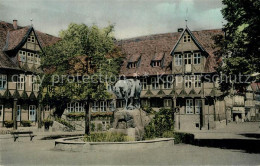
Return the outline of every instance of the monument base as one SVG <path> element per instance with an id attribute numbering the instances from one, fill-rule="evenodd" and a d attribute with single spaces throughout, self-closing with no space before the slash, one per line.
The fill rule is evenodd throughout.
<path id="1" fill-rule="evenodd" d="M 151 119 L 147 114 L 147 113 L 140 109 L 136 109 L 136 108 L 132 110 L 126 110 L 126 109 L 118 111 L 114 113 L 114 117 L 113 128 L 110 129 L 111 132 L 118 132 L 126 134 L 130 137 L 134 138 L 137 141 L 142 140 L 144 135 L 144 127 L 150 123 Z"/>

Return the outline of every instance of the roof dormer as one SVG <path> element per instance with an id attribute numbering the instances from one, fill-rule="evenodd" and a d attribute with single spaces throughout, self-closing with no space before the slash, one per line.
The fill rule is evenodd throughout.
<path id="1" fill-rule="evenodd" d="M 154 67 L 163 67 L 163 62 L 165 54 L 165 52 L 158 52 L 160 53 L 155 52 L 153 57 L 151 61 L 151 66 Z"/>
<path id="2" fill-rule="evenodd" d="M 141 54 L 136 54 L 132 55 L 128 61 L 127 68 L 131 69 L 129 68 L 135 68 L 139 67 L 139 66 L 141 59 Z"/>

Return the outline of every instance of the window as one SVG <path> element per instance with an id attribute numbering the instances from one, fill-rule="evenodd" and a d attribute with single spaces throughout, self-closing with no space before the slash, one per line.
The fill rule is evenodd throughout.
<path id="1" fill-rule="evenodd" d="M 24 62 L 26 62 L 26 51 L 24 51 L 20 50 L 19 53 L 19 61 Z"/>
<path id="2" fill-rule="evenodd" d="M 40 85 L 37 79 L 37 76 L 32 76 L 32 83 L 33 91 L 38 92 L 39 90 Z"/>
<path id="3" fill-rule="evenodd" d="M 125 100 L 117 100 L 116 105 L 117 103 L 117 108 L 121 108 L 125 107 Z"/>
<path id="4" fill-rule="evenodd" d="M 30 42 L 34 43 L 35 41 L 35 36 L 32 35 L 28 37 L 27 40 L 29 42 Z"/>
<path id="5" fill-rule="evenodd" d="M 164 85 L 164 89 L 171 89 L 172 87 L 173 80 L 173 76 L 171 75 L 169 75 L 163 78 Z"/>
<path id="6" fill-rule="evenodd" d="M 157 66 L 161 66 L 161 61 L 152 61 L 152 66 L 155 67 Z"/>
<path id="7" fill-rule="evenodd" d="M 188 75 L 186 75 L 185 78 L 185 88 L 192 88 L 192 76 Z"/>
<path id="8" fill-rule="evenodd" d="M 194 53 L 194 64 L 200 64 L 201 62 L 201 54 L 199 53 Z"/>
<path id="9" fill-rule="evenodd" d="M 164 107 L 172 107 L 172 100 L 170 99 L 164 99 Z"/>
<path id="10" fill-rule="evenodd" d="M 189 35 L 184 35 L 184 39 L 183 37 L 184 41 L 185 42 L 190 42 L 191 40 L 191 36 Z"/>
<path id="11" fill-rule="evenodd" d="M 136 68 L 137 66 L 137 62 L 129 62 L 128 64 L 128 68 Z"/>
<path id="12" fill-rule="evenodd" d="M 67 112 L 74 112 L 74 108 L 73 103 L 67 103 Z"/>
<path id="13" fill-rule="evenodd" d="M 199 75 L 195 75 L 194 78 L 194 84 L 195 88 L 200 88 L 201 86 L 201 76 Z"/>
<path id="14" fill-rule="evenodd" d="M 17 77 L 17 81 L 16 86 L 17 84 L 17 90 L 24 90 L 24 86 L 25 80 L 24 82 L 25 76 L 23 75 L 21 75 Z"/>
<path id="15" fill-rule="evenodd" d="M 40 64 L 40 58 L 38 54 L 35 54 L 34 57 L 34 63 L 36 64 Z"/>
<path id="16" fill-rule="evenodd" d="M 152 89 L 158 89 L 159 87 L 158 79 L 156 77 L 152 77 L 151 80 L 152 85 Z"/>
<path id="17" fill-rule="evenodd" d="M 67 112 L 83 112 L 84 110 L 84 104 L 82 103 L 77 102 L 73 103 L 68 103 L 67 106 Z M 50 111 L 50 108 L 49 109 Z"/>
<path id="18" fill-rule="evenodd" d="M 7 75 L 0 74 L 0 89 L 6 89 L 7 83 Z"/>
<path id="19" fill-rule="evenodd" d="M 100 101 L 100 111 L 105 112 L 106 110 L 106 102 L 104 101 Z"/>
<path id="20" fill-rule="evenodd" d="M 200 114 L 202 109 L 202 100 L 200 99 L 196 99 L 195 102 L 195 112 L 196 114 Z"/>
<path id="21" fill-rule="evenodd" d="M 192 54 L 190 53 L 186 53 L 185 52 L 184 57 L 185 64 L 191 64 L 192 62 Z"/>
<path id="22" fill-rule="evenodd" d="M 186 99 L 186 114 L 193 114 L 193 100 L 191 99 Z"/>
<path id="23" fill-rule="evenodd" d="M 159 98 L 152 98 L 151 97 L 150 102 L 151 107 L 153 107 L 160 108 L 165 106 L 163 105 L 164 103 L 163 99 Z"/>
<path id="24" fill-rule="evenodd" d="M 142 90 L 146 90 L 147 88 L 147 78 L 141 78 L 140 81 L 142 86 Z"/>
<path id="25" fill-rule="evenodd" d="M 97 112 L 99 107 L 99 103 L 96 101 L 94 101 L 92 105 L 92 112 Z"/>
<path id="26" fill-rule="evenodd" d="M 30 105 L 29 108 L 29 120 L 31 121 L 35 121 L 36 119 L 36 106 L 34 105 Z"/>
<path id="27" fill-rule="evenodd" d="M 175 65 L 177 66 L 181 66 L 182 64 L 182 55 L 181 54 L 177 54 L 176 56 L 175 54 Z"/>
<path id="28" fill-rule="evenodd" d="M 33 63 L 34 61 L 34 54 L 29 52 L 27 52 L 27 62 L 29 63 Z"/>
<path id="29" fill-rule="evenodd" d="M 84 111 L 84 107 L 83 103 L 79 103 L 77 102 L 75 103 L 74 104 L 74 108 L 75 112 L 83 112 Z"/>

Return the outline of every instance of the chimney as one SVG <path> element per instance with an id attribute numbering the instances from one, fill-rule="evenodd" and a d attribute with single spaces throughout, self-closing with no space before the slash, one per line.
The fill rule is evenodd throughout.
<path id="1" fill-rule="evenodd" d="M 13 20 L 13 28 L 16 30 L 18 26 L 17 25 L 17 20 Z"/>
<path id="2" fill-rule="evenodd" d="M 183 30 L 183 28 L 178 28 L 178 32 L 182 32 Z"/>

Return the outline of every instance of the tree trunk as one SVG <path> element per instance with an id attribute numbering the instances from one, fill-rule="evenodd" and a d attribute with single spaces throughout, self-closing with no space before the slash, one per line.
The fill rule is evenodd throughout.
<path id="1" fill-rule="evenodd" d="M 88 135 L 90 134 L 90 117 L 89 104 L 90 100 L 88 98 L 85 105 L 85 134 Z"/>
<path id="2" fill-rule="evenodd" d="M 17 99 L 14 99 L 13 112 L 13 129 L 16 130 L 17 128 Z"/>

